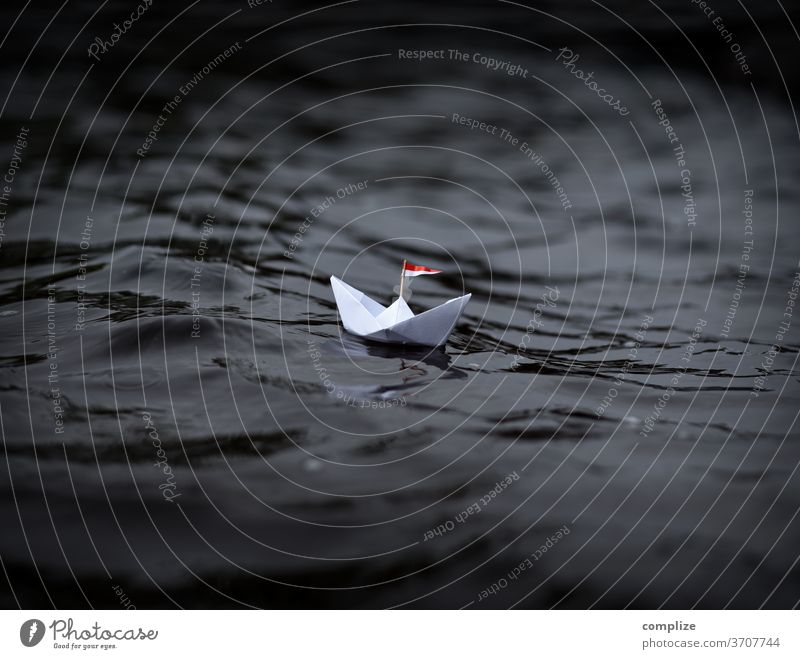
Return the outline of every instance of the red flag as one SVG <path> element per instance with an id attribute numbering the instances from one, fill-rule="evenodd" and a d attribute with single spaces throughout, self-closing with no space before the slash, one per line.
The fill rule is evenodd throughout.
<path id="1" fill-rule="evenodd" d="M 415 276 L 429 274 L 437 274 L 443 272 L 440 270 L 434 269 L 423 266 L 413 264 L 406 261 L 404 265 L 403 274 L 405 276 Z"/>

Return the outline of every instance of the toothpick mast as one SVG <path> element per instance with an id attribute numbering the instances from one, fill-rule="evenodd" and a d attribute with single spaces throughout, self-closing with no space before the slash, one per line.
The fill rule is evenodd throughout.
<path id="1" fill-rule="evenodd" d="M 405 271 L 406 267 L 407 259 L 404 258 L 401 273 L 401 279 L 399 296 L 402 300 L 404 291 Z"/>

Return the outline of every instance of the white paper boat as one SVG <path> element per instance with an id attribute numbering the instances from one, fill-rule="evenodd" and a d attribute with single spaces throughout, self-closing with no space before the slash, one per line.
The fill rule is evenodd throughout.
<path id="1" fill-rule="evenodd" d="M 401 296 L 388 307 L 384 307 L 361 292 L 332 275 L 331 283 L 341 319 L 346 330 L 354 334 L 371 340 L 389 343 L 411 344 L 437 347 L 445 344 L 469 299 L 471 294 L 452 299 L 438 306 L 416 315 L 411 310 Z"/>

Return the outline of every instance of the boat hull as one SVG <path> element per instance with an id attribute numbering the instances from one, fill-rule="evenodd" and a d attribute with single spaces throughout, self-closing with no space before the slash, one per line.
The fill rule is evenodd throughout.
<path id="1" fill-rule="evenodd" d="M 416 315 L 411 311 L 403 300 L 399 299 L 389 307 L 384 307 L 361 292 L 335 277 L 331 277 L 331 283 L 343 326 L 349 332 L 367 339 L 379 342 L 437 347 L 446 343 L 472 294 L 454 298 L 438 306 Z"/>

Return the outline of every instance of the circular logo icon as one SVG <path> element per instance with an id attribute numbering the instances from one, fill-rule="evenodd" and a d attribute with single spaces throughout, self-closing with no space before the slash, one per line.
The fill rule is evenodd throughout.
<path id="1" fill-rule="evenodd" d="M 44 637 L 45 629 L 44 623 L 40 620 L 36 619 L 30 619 L 22 624 L 20 631 L 20 639 L 23 645 L 27 647 L 32 647 L 38 644 L 42 639 Z"/>

